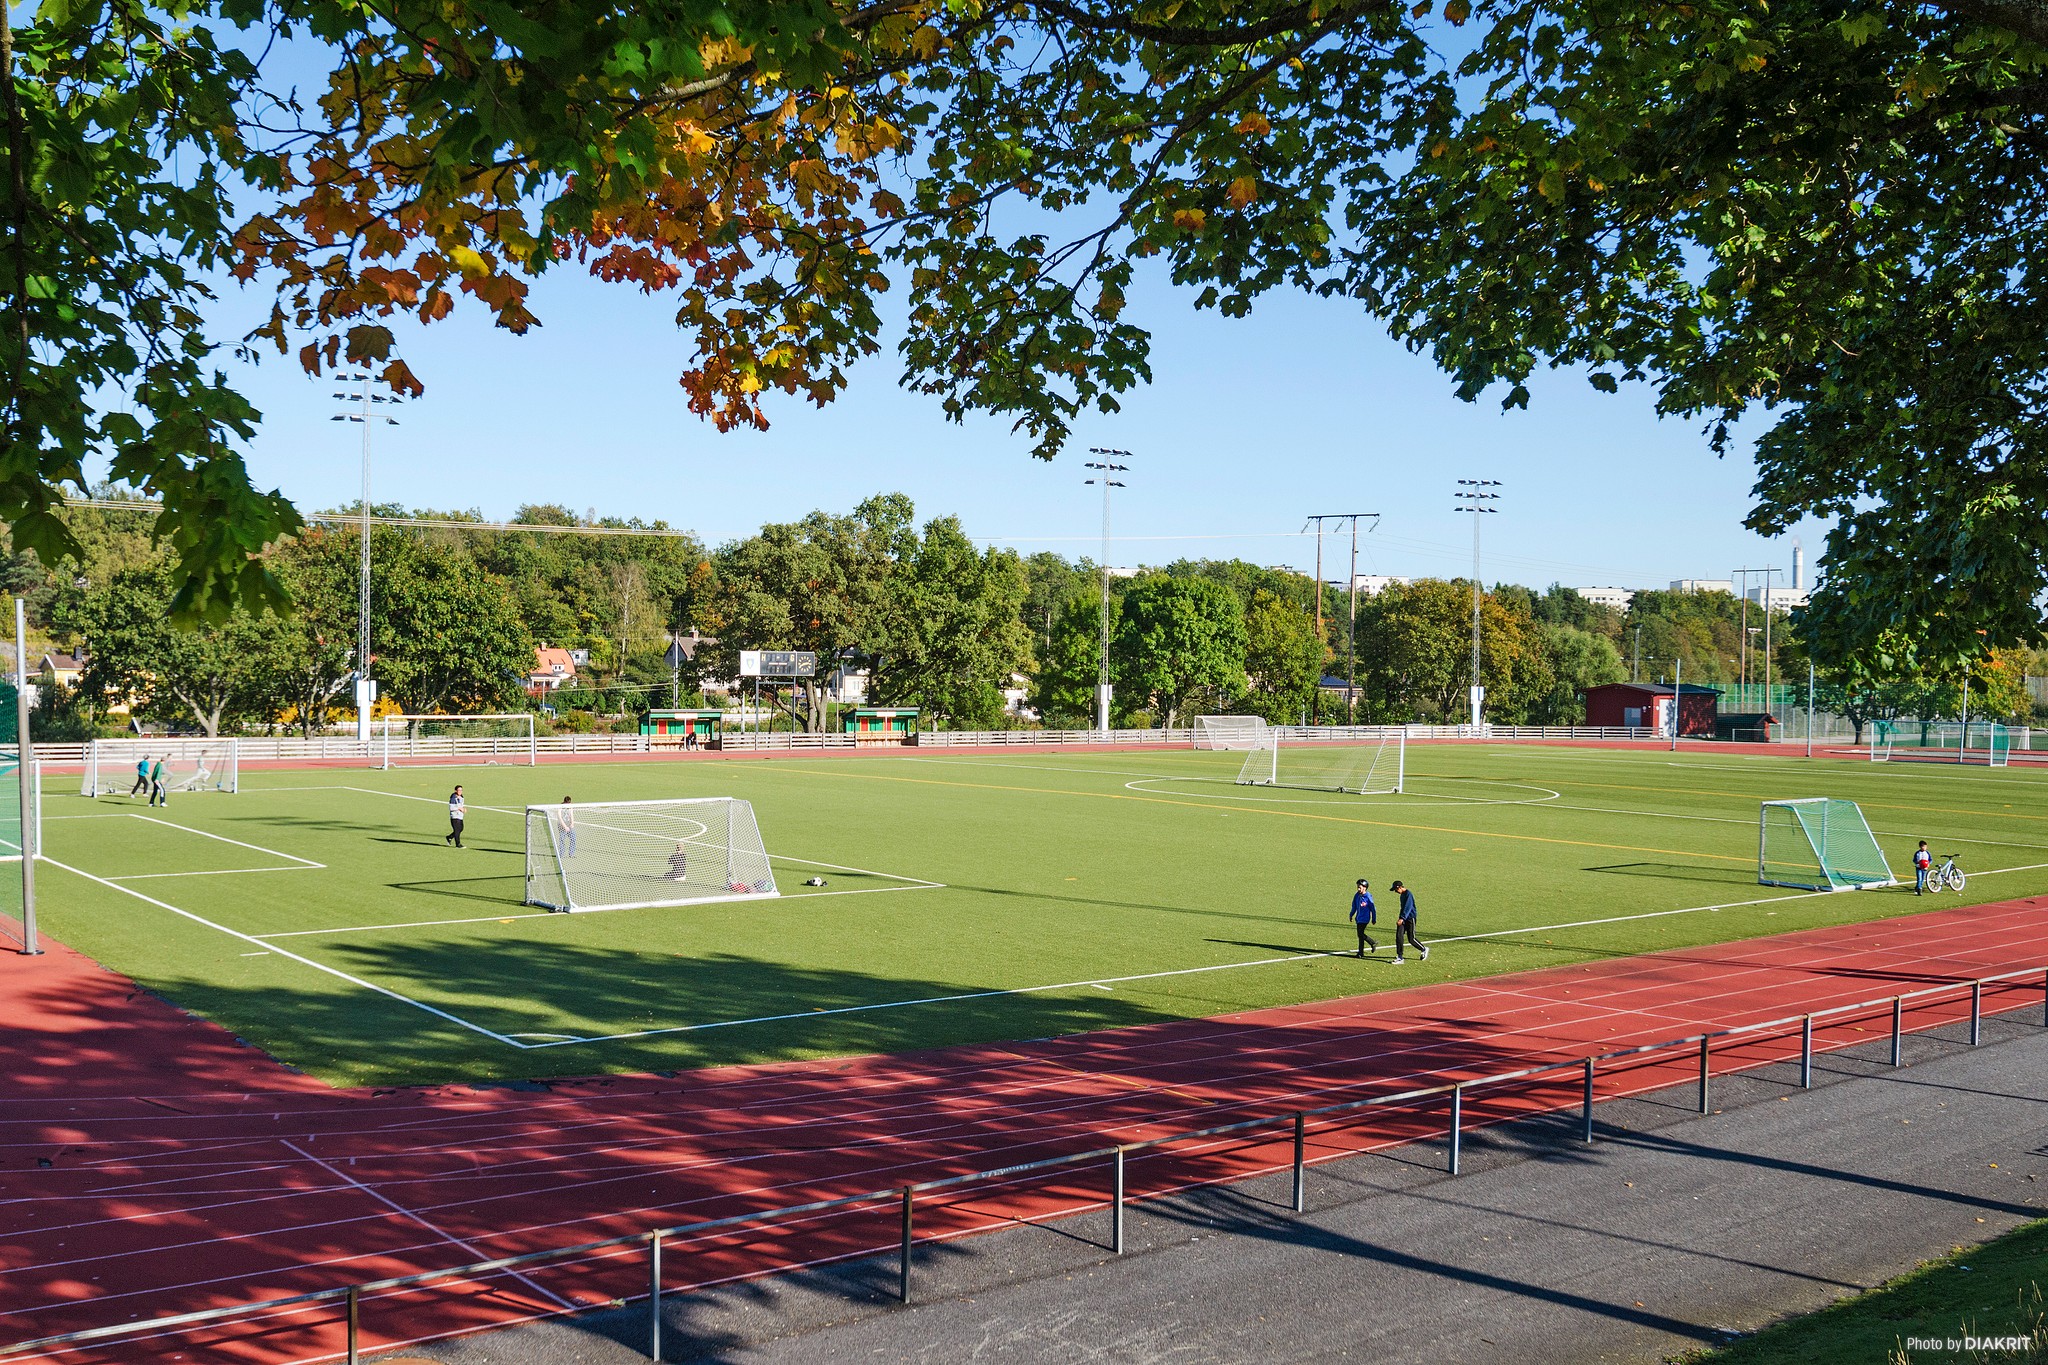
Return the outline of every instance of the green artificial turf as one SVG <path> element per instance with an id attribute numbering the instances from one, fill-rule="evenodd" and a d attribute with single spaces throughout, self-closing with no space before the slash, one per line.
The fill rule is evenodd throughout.
<path id="1" fill-rule="evenodd" d="M 1958 1365 L 2035 1365 L 2048 1359 L 2048 1220 L 2033 1222 L 1978 1248 L 1961 1248 L 1876 1289 L 1848 1298 L 1822 1311 L 1784 1322 L 1719 1350 L 1686 1356 L 1687 1365 L 1772 1365 L 1783 1361 L 1806 1365 L 1916 1365 L 1919 1361 Z"/>
<path id="2" fill-rule="evenodd" d="M 1205 752 L 807 757 L 486 768 L 245 772 L 241 793 L 180 796 L 165 810 L 47 790 L 42 912 L 49 932 L 296 1066 L 341 1085 L 536 1077 L 888 1051 L 975 1040 L 1008 1040 L 1233 1011 L 1911 912 L 1943 904 L 1896 891 L 1811 896 L 1755 884 L 1758 800 L 1823 794 L 1858 800 L 1899 873 L 1918 837 L 1960 855 L 1979 903 L 2048 889 L 2048 772 L 1540 747 L 1411 745 L 1405 795 L 1366 797 L 1233 786 L 1241 754 Z M 537 914 L 523 904 L 522 806 L 567 795 L 581 802 L 731 794 L 753 802 L 784 898 L 585 914 Z M 1373 879 L 1391 936 L 1391 880 L 1415 887 L 1432 959 L 1404 967 L 1315 954 L 1349 947 L 1348 898 L 1359 875 Z M 443 799 L 455 779 L 468 787 L 470 848 L 446 848 Z"/>

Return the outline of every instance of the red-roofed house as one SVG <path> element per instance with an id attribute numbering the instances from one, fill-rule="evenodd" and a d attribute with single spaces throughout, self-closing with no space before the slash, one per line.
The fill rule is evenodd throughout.
<path id="1" fill-rule="evenodd" d="M 537 695 L 554 691 L 575 681 L 576 663 L 570 651 L 563 648 L 542 645 L 535 648 L 536 665 L 529 679 L 529 691 Z"/>

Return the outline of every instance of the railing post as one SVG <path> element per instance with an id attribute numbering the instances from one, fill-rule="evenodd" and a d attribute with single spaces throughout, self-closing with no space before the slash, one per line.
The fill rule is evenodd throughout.
<path id="1" fill-rule="evenodd" d="M 1698 1111 L 1702 1114 L 1709 1113 L 1709 1071 L 1710 1039 L 1707 1035 L 1700 1038 L 1699 1059 L 1698 1100 Z"/>
<path id="2" fill-rule="evenodd" d="M 1981 979 L 1972 981 L 1970 1035 L 1970 1044 L 1974 1047 L 1980 1045 L 1982 1013 L 1981 1009 L 1983 981 Z"/>
<path id="3" fill-rule="evenodd" d="M 2043 1024 L 2044 1028 L 2048 1028 L 2048 968 L 2044 968 L 2043 981 L 2044 995 Z"/>
<path id="4" fill-rule="evenodd" d="M 1583 1073 L 1583 1113 L 1582 1140 L 1589 1145 L 1594 1141 L 1594 1105 L 1595 1059 L 1590 1056 L 1584 1060 Z"/>
<path id="5" fill-rule="evenodd" d="M 1801 1038 L 1800 1084 L 1802 1089 L 1810 1089 L 1812 1085 L 1813 1053 L 1812 1048 L 1813 1029 L 1812 1016 L 1810 1012 L 1802 1017 Z"/>
<path id="6" fill-rule="evenodd" d="M 1893 1002 L 1890 1066 L 1897 1067 L 1902 1064 L 1902 1044 L 1903 996 L 1895 996 Z"/>
<path id="7" fill-rule="evenodd" d="M 359 1365 L 359 1286 L 350 1285 L 346 1295 L 346 1357 L 347 1365 Z"/>
<path id="8" fill-rule="evenodd" d="M 662 1261 L 663 1235 L 661 1230 L 657 1229 L 650 1234 L 649 1245 L 649 1359 L 658 1363 L 663 1360 L 662 1320 L 663 1268 Z"/>
<path id="9" fill-rule="evenodd" d="M 1297 1112 L 1293 1120 L 1292 1211 L 1298 1214 L 1305 1212 L 1305 1114 Z"/>
<path id="10" fill-rule="evenodd" d="M 907 1305 L 910 1301 L 910 1283 L 913 1237 L 913 1207 L 914 1193 L 912 1187 L 906 1186 L 901 1191 L 901 1233 L 899 1279 L 899 1301 Z"/>
<path id="11" fill-rule="evenodd" d="M 1451 1093 L 1451 1099 L 1447 1169 L 1450 1175 L 1460 1174 L 1461 1154 L 1462 1102 L 1463 1084 L 1455 1084 Z"/>
<path id="12" fill-rule="evenodd" d="M 1126 1185 L 1124 1148 L 1120 1144 L 1114 1150 L 1111 1220 L 1111 1247 L 1113 1254 L 1122 1255 L 1124 1250 L 1124 1218 Z"/>

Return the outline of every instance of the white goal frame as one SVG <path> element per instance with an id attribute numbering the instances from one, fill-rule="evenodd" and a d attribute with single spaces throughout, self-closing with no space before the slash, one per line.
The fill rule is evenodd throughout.
<path id="1" fill-rule="evenodd" d="M 166 791 L 172 793 L 239 791 L 239 741 L 234 738 L 173 738 L 123 737 L 88 741 L 84 747 L 84 766 L 80 790 L 84 797 L 127 794 L 136 783 L 136 762 L 143 757 L 168 759 Z"/>
<path id="2" fill-rule="evenodd" d="M 1205 715 L 1196 717 L 1191 747 L 1200 750 L 1240 751 L 1254 749 L 1272 732 L 1264 717 L 1253 715 Z"/>
<path id="3" fill-rule="evenodd" d="M 573 803 L 566 808 L 572 818 L 564 822 L 562 803 L 532 804 L 525 808 L 525 903 L 559 911 L 598 911 L 694 905 L 780 898 L 751 803 L 738 797 L 701 797 L 613 802 Z M 652 813 L 658 807 L 679 811 L 720 809 L 724 815 L 725 841 L 702 842 L 685 835 L 678 843 L 692 843 L 702 853 L 723 854 L 722 883 L 727 889 L 709 894 L 638 894 L 664 884 L 684 888 L 660 871 L 602 866 L 587 872 L 574 866 L 587 835 L 609 833 L 648 840 L 646 869 L 659 869 L 668 853 L 663 846 L 676 832 L 629 827 L 626 823 L 607 824 L 607 816 L 631 817 L 628 812 Z M 707 835 L 713 827 L 708 821 L 692 819 Z"/>
<path id="4" fill-rule="evenodd" d="M 1851 891 L 1894 886 L 1898 883 L 1857 802 L 1840 798 L 1814 797 L 1762 801 L 1759 807 L 1758 884 L 1818 891 Z M 1794 821 L 1811 854 L 1816 870 L 1810 875 L 1795 875 L 1784 867 L 1785 860 L 1771 858 L 1772 811 L 1783 811 Z M 1841 823 L 1840 827 L 1850 840 L 1864 843 L 1875 866 L 1865 866 L 1858 875 L 1847 869 L 1846 861 L 1832 863 L 1823 850 L 1838 821 L 1853 815 L 1854 824 Z M 1819 844 L 1815 844 L 1815 821 L 1819 824 Z"/>
<path id="5" fill-rule="evenodd" d="M 1305 741 L 1269 731 L 1258 746 L 1248 753 L 1235 784 L 1307 790 L 1335 791 L 1363 795 L 1395 795 L 1404 791 L 1406 734 L 1403 728 L 1375 739 L 1361 738 L 1332 742 Z M 1318 780 L 1318 774 L 1290 773 L 1282 760 L 1283 747 L 1310 752 L 1328 752 L 1338 750 L 1362 750 L 1372 747 L 1374 755 L 1352 782 L 1340 773 L 1329 774 L 1326 780 Z M 1392 749 L 1391 784 L 1387 783 L 1385 767 L 1390 745 Z"/>
<path id="6" fill-rule="evenodd" d="M 405 766 L 456 767 L 462 766 L 537 765 L 537 742 L 534 712 L 430 714 L 393 714 L 375 719 L 372 723 L 378 730 L 371 742 L 371 766 L 381 769 Z M 404 733 L 410 727 L 425 723 L 466 723 L 470 722 L 512 722 L 524 730 L 523 735 L 450 736 L 422 739 Z"/>

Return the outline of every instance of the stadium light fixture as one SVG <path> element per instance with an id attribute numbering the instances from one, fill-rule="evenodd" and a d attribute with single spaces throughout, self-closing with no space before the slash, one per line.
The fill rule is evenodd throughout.
<path id="1" fill-rule="evenodd" d="M 371 580 L 371 471 L 372 437 L 376 404 L 397 405 L 402 401 L 396 397 L 371 393 L 372 375 L 365 372 L 337 375 L 342 382 L 357 386 L 355 392 L 335 392 L 333 398 L 358 405 L 359 411 L 336 414 L 330 420 L 359 423 L 362 427 L 359 577 L 359 622 L 354 689 L 358 715 L 358 740 L 368 746 L 373 699 L 369 677 Z M 400 425 L 394 417 L 382 416 L 385 425 Z"/>
<path id="2" fill-rule="evenodd" d="M 1458 500 L 1455 511 L 1473 513 L 1473 596 L 1470 707 L 1471 725 L 1476 733 L 1481 725 L 1484 690 L 1480 680 L 1481 650 L 1481 610 L 1482 592 L 1480 572 L 1481 514 L 1497 513 L 1500 509 L 1489 504 L 1500 501 L 1502 494 L 1486 491 L 1503 486 L 1500 480 L 1459 479 L 1454 497 Z"/>
<path id="3" fill-rule="evenodd" d="M 1097 728 L 1106 735 L 1110 727 L 1111 688 L 1109 671 L 1110 515 L 1110 490 L 1127 486 L 1114 475 L 1129 471 L 1130 465 L 1114 462 L 1134 458 L 1130 452 L 1120 449 L 1091 447 L 1089 453 L 1103 457 L 1100 461 L 1084 462 L 1086 468 L 1098 471 L 1099 477 L 1085 480 L 1087 486 L 1101 485 L 1103 497 L 1100 602 L 1100 645 L 1097 696 Z"/>

